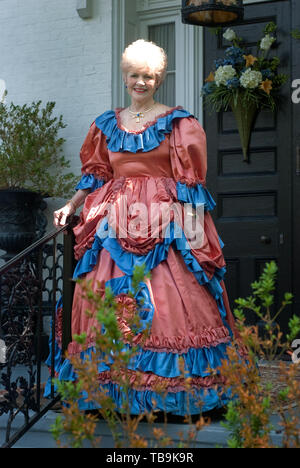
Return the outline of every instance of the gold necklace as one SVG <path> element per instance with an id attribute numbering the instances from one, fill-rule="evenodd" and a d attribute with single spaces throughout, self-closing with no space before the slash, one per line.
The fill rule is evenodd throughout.
<path id="1" fill-rule="evenodd" d="M 140 120 L 144 118 L 145 116 L 144 114 L 152 110 L 154 107 L 156 103 L 154 103 L 154 105 L 150 108 L 141 112 L 134 112 L 129 109 L 128 108 L 130 115 L 131 113 L 133 117 L 131 117 L 136 119 L 136 123 L 140 123 Z"/>

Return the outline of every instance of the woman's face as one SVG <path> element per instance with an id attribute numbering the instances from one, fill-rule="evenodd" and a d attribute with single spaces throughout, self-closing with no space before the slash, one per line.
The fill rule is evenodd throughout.
<path id="1" fill-rule="evenodd" d="M 133 68 L 126 74 L 125 81 L 127 86 L 127 90 L 132 100 L 138 103 L 149 102 L 153 100 L 153 97 L 157 88 L 157 82 L 155 74 L 147 69 L 141 68 Z"/>

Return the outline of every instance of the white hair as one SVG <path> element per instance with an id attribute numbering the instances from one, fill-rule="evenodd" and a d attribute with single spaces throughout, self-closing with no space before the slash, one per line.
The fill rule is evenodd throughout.
<path id="1" fill-rule="evenodd" d="M 142 39 L 139 39 L 128 46 L 123 53 L 121 63 L 121 68 L 123 75 L 129 72 L 133 68 L 145 68 L 155 74 L 157 82 L 161 84 L 165 78 L 167 67 L 167 56 L 164 50 L 156 44 L 150 41 L 146 41 Z"/>

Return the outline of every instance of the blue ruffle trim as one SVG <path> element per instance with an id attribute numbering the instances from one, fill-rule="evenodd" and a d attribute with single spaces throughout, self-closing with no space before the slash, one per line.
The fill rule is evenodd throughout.
<path id="1" fill-rule="evenodd" d="M 179 354 L 171 352 L 161 352 L 148 350 L 138 347 L 136 352 L 129 363 L 127 368 L 133 371 L 149 372 L 161 377 L 170 378 L 182 377 L 180 367 L 179 358 L 184 360 L 184 365 L 185 377 L 200 377 L 205 378 L 212 374 L 207 369 L 216 369 L 222 365 L 222 360 L 226 359 L 228 343 L 221 343 L 213 347 L 191 348 L 185 353 Z M 55 350 L 55 370 L 59 375 L 60 380 L 76 381 L 76 374 L 70 362 L 67 358 L 62 363 L 62 353 L 58 346 Z M 113 364 L 113 354 L 103 356 L 99 356 L 98 372 L 101 373 L 110 370 L 109 363 Z M 80 357 L 83 361 L 90 360 L 92 355 L 95 351 L 95 347 L 91 347 L 81 352 Z M 123 352 L 127 352 L 131 349 L 130 345 L 124 344 Z M 47 362 L 48 366 L 51 363 Z"/>
<path id="2" fill-rule="evenodd" d="M 140 391 L 132 389 L 128 389 L 128 398 L 119 385 L 110 382 L 109 384 L 99 385 L 99 390 L 105 392 L 114 402 L 116 406 L 116 411 L 123 413 L 126 401 L 130 406 L 130 414 L 135 415 L 142 414 L 153 411 L 163 411 L 167 413 L 179 416 L 194 415 L 223 407 L 229 403 L 232 398 L 232 393 L 230 389 L 225 393 L 223 387 L 203 389 L 194 389 L 192 393 L 188 395 L 185 391 L 175 392 L 170 392 L 163 396 L 160 394 L 150 390 Z M 99 405 L 87 400 L 87 395 L 83 391 L 82 398 L 77 401 L 79 410 L 84 411 L 99 409 Z"/>
<path id="3" fill-rule="evenodd" d="M 102 249 L 102 244 L 101 239 L 97 236 L 96 235 L 91 249 L 87 250 L 83 256 L 77 263 L 73 276 L 73 280 L 77 280 L 78 279 L 83 275 L 87 273 L 92 271 L 95 266 L 96 265 L 99 253 Z"/>
<path id="4" fill-rule="evenodd" d="M 92 192 L 102 187 L 105 183 L 103 179 L 98 178 L 92 174 L 84 174 L 81 178 L 80 182 L 76 186 L 75 190 L 79 190 L 79 189 L 83 190 L 87 189 L 91 189 L 91 193 Z"/>
<path id="5" fill-rule="evenodd" d="M 191 114 L 183 109 L 175 109 L 169 114 L 157 119 L 153 125 L 146 128 L 143 132 L 138 134 L 127 132 L 119 128 L 116 117 L 115 112 L 111 110 L 104 113 L 98 117 L 95 121 L 96 126 L 106 135 L 108 148 L 113 152 L 126 152 L 124 151 L 135 153 L 139 151 L 148 152 L 158 147 L 165 138 L 165 135 L 172 133 L 172 121 L 177 118 L 191 117 Z"/>
<path id="6" fill-rule="evenodd" d="M 136 415 L 152 411 L 150 410 L 161 411 L 175 415 L 181 416 L 197 414 L 225 406 L 231 400 L 231 391 L 225 392 L 220 386 L 218 389 L 211 388 L 207 389 L 194 389 L 192 394 L 188 394 L 183 391 L 174 393 L 170 392 L 164 395 L 148 390 L 144 391 L 139 391 L 132 389 L 129 390 L 128 398 L 130 405 L 130 413 Z M 108 395 L 112 397 L 116 405 L 116 409 L 120 412 L 124 409 L 125 395 L 117 384 L 110 383 L 101 386 L 102 389 L 108 391 Z M 97 408 L 93 403 L 85 401 L 83 397 L 78 403 L 80 409 L 83 410 Z"/>
<path id="7" fill-rule="evenodd" d="M 205 347 L 197 349 L 192 348 L 186 353 L 180 355 L 175 353 L 155 352 L 138 348 L 137 353 L 133 356 L 127 368 L 134 371 L 149 372 L 162 377 L 171 378 L 181 377 L 182 373 L 179 367 L 179 357 L 184 359 L 185 377 L 208 377 L 210 374 L 207 369 L 216 369 L 222 364 L 222 360 L 227 358 L 226 351 L 228 344 L 223 343 L 209 349 Z M 62 381 L 76 381 L 76 374 L 69 360 L 63 360 L 61 350 L 56 346 L 55 353 L 55 369 L 58 374 L 58 379 Z M 177 414 L 186 414 L 186 408 L 182 399 L 187 397 L 186 392 L 169 392 L 164 401 L 167 405 L 166 408 L 159 406 L 160 411 L 166 409 L 167 412 L 179 411 Z M 202 410 L 207 411 L 218 406 L 219 393 L 214 388 L 194 390 L 196 395 L 195 403 L 199 404 L 200 398 L 204 405 Z M 142 406 L 136 414 L 143 411 L 153 409 L 153 403 L 147 397 L 156 393 L 147 390 L 141 391 L 130 390 L 134 396 L 138 396 L 138 402 L 146 398 L 148 402 L 148 406 Z M 107 356 L 99 356 L 98 373 L 109 371 L 110 367 L 107 358 L 113 363 L 113 355 Z M 122 390 L 116 384 L 110 383 L 104 385 L 100 385 L 99 388 L 107 388 L 112 389 L 120 395 L 116 399 L 116 393 L 111 395 L 114 399 L 118 409 L 119 407 L 119 401 L 122 396 Z M 91 354 L 95 352 L 95 348 L 91 346 L 88 350 L 81 352 L 80 356 L 83 361 L 91 359 Z M 92 402 L 86 402 L 83 397 L 78 403 L 81 410 L 95 408 Z M 44 397 L 49 397 L 51 393 L 51 381 L 49 377 L 45 390 Z M 137 401 L 132 400 L 131 413 L 135 415 Z M 172 402 L 177 400 L 176 409 L 170 407 L 168 402 Z M 126 351 L 131 347 L 128 345 L 124 345 L 124 351 Z M 222 406 L 227 403 L 223 401 L 219 404 Z M 193 411 L 199 414 L 199 408 L 197 405 L 198 411 Z"/>
<path id="8" fill-rule="evenodd" d="M 200 184 L 193 187 L 188 187 L 185 183 L 177 182 L 176 187 L 178 200 L 185 203 L 189 203 L 196 207 L 196 205 L 204 205 L 205 210 L 212 210 L 215 208 L 216 204 L 209 192 L 209 191 Z"/>
<path id="9" fill-rule="evenodd" d="M 211 211 L 215 208 L 216 204 L 214 200 L 208 190 L 201 185 L 203 184 L 198 184 L 194 187 L 190 187 L 185 184 L 178 181 L 176 185 L 177 197 L 180 202 L 192 204 L 195 209 L 197 205 L 204 205 L 204 211 Z M 225 245 L 219 235 L 219 242 L 222 250 Z"/>

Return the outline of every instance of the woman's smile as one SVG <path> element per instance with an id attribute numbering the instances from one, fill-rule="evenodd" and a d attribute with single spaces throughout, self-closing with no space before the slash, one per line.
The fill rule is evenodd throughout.
<path id="1" fill-rule="evenodd" d="M 146 92 L 147 90 L 148 89 L 138 88 L 134 88 L 134 91 L 138 93 L 138 94 L 142 94 Z"/>

